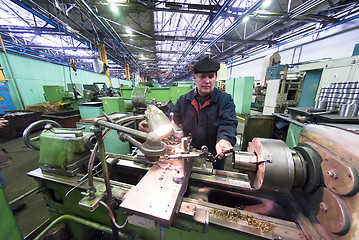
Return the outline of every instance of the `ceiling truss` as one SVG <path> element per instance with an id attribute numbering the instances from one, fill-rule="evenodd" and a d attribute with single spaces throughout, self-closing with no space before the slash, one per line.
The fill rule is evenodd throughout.
<path id="1" fill-rule="evenodd" d="M 75 59 L 80 67 L 91 71 L 93 59 L 100 57 L 97 50 L 99 42 L 105 44 L 109 59 L 110 71 L 112 75 L 123 77 L 125 64 L 129 64 L 132 71 L 159 82 L 185 79 L 189 77 L 188 70 L 193 62 L 207 54 L 222 62 L 228 62 L 245 57 L 249 54 L 275 45 L 300 35 L 344 20 L 352 16 L 358 15 L 359 6 L 356 0 L 273 0 L 268 8 L 264 6 L 265 1 L 243 0 L 183 0 L 177 1 L 137 0 L 119 1 L 93 0 L 89 1 L 79 0 L 0 0 L 0 20 L 0 33 L 7 48 L 19 54 L 23 54 L 65 65 L 69 64 L 71 59 Z"/>

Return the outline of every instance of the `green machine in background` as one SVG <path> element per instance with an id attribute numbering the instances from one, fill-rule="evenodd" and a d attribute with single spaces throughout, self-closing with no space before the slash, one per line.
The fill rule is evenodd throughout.
<path id="1" fill-rule="evenodd" d="M 43 87 L 45 99 L 46 101 L 51 102 L 64 101 L 62 100 L 72 99 L 73 96 L 72 93 L 64 91 L 64 87 L 55 85 L 48 85 Z"/>
<path id="2" fill-rule="evenodd" d="M 251 107 L 252 95 L 254 81 L 254 77 L 240 77 L 242 78 L 238 78 L 230 79 L 226 80 L 226 92 L 230 94 L 231 94 L 232 97 L 234 101 L 236 108 L 236 113 L 239 114 L 250 114 Z"/>
<path id="3" fill-rule="evenodd" d="M 126 112 L 125 101 L 123 97 L 104 97 L 103 99 L 102 97 L 103 109 L 106 114 L 110 114 L 120 112 Z"/>
<path id="4" fill-rule="evenodd" d="M 79 107 L 80 115 L 81 115 L 81 119 L 86 119 L 98 117 L 103 115 L 104 108 L 102 102 L 89 102 L 87 103 L 81 103 Z"/>
<path id="5" fill-rule="evenodd" d="M 181 87 L 150 87 L 146 97 L 149 102 L 153 99 L 160 102 L 167 102 L 172 101 L 173 104 L 175 104 L 180 96 L 190 91 L 192 87 L 188 86 L 185 86 Z M 134 89 L 134 88 L 120 88 L 121 96 L 125 99 L 131 99 L 132 93 Z"/>
<path id="6" fill-rule="evenodd" d="M 64 87 L 55 85 L 46 85 L 48 86 L 43 86 L 45 100 L 48 102 L 58 102 L 60 101 L 64 103 L 65 108 L 67 111 L 74 110 L 78 110 L 78 103 L 82 101 L 83 101 L 82 97 L 78 96 L 76 92 L 76 97 L 75 94 L 71 91 L 66 91 L 65 92 Z"/>

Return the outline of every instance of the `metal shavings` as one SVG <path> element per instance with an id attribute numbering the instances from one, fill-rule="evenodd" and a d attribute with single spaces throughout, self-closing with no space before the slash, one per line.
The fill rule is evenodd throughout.
<path id="1" fill-rule="evenodd" d="M 254 229 L 260 229 L 262 233 L 269 232 L 273 232 L 275 225 L 274 223 L 267 221 L 259 219 L 248 214 L 243 214 L 241 213 L 239 208 L 236 208 L 230 211 L 226 211 L 215 209 L 209 213 L 213 215 L 221 218 L 228 221 L 234 222 L 238 222 L 239 220 L 243 220 L 247 222 L 247 224 L 253 228 Z"/>

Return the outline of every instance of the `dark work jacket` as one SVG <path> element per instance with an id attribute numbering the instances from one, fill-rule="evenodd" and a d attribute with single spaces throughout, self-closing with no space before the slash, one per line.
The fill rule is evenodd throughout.
<path id="1" fill-rule="evenodd" d="M 235 106 L 232 97 L 227 93 L 214 87 L 213 93 L 210 98 L 204 103 L 200 109 L 199 108 L 197 100 L 194 93 L 195 89 L 181 96 L 176 103 L 169 111 L 174 113 L 174 119 L 176 124 L 182 124 L 185 137 L 190 133 L 192 134 L 192 146 L 200 150 L 204 144 L 208 147 L 210 152 L 215 155 L 216 153 L 215 146 L 218 141 L 222 139 L 229 141 L 234 146 L 236 142 L 237 126 L 238 121 L 236 117 Z"/>

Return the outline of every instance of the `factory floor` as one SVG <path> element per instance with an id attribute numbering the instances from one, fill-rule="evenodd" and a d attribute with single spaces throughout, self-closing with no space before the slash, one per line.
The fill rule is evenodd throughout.
<path id="1" fill-rule="evenodd" d="M 38 168 L 38 162 L 39 152 L 26 147 L 21 137 L 18 138 L 9 140 L 4 139 L 0 139 L 0 145 L 7 151 L 13 162 L 12 165 L 1 170 L 7 179 L 7 185 L 4 192 L 9 202 L 31 190 L 39 186 L 37 182 L 32 178 L 27 176 L 26 173 L 37 168 Z M 19 227 L 24 237 L 25 237 L 40 225 L 48 219 L 49 216 L 43 196 L 36 191 L 13 205 L 13 209 L 25 203 L 27 205 L 22 209 L 21 209 L 14 214 Z"/>
<path id="2" fill-rule="evenodd" d="M 27 172 L 31 171 L 38 168 L 38 164 L 39 152 L 26 147 L 21 137 L 14 139 L 0 139 L 0 145 L 6 150 L 13 161 L 13 164 L 1 170 L 7 179 L 7 185 L 4 191 L 9 202 L 37 187 L 38 187 L 38 183 L 32 178 L 27 176 Z M 47 220 L 49 217 L 45 202 L 41 194 L 36 191 L 13 205 L 18 206 L 24 203 L 27 205 L 24 208 L 18 211 L 14 214 L 18 225 L 24 237 L 30 234 L 35 229 Z M 244 120 L 239 118 L 238 121 L 238 127 L 237 129 L 238 133 L 243 133 L 244 125 Z M 225 169 L 231 169 L 232 164 L 230 159 L 227 160 Z M 237 144 L 240 143 L 240 135 L 238 135 Z"/>

